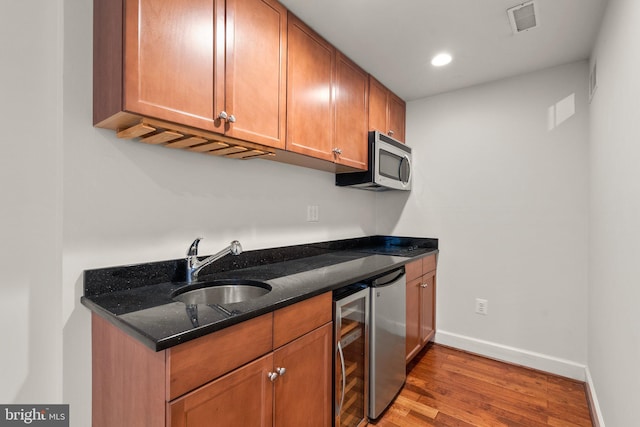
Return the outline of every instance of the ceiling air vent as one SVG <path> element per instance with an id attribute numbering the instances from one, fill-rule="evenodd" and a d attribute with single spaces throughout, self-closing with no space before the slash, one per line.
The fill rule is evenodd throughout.
<path id="1" fill-rule="evenodd" d="M 536 14 L 536 9 L 534 1 L 529 1 L 509 9 L 507 11 L 514 34 L 516 34 L 535 28 L 538 24 L 538 20 Z"/>

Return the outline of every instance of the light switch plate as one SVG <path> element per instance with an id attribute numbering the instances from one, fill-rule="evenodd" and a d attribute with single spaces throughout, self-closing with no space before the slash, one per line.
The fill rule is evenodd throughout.
<path id="1" fill-rule="evenodd" d="M 307 222 L 319 222 L 319 206 L 317 205 L 308 205 L 307 208 Z"/>

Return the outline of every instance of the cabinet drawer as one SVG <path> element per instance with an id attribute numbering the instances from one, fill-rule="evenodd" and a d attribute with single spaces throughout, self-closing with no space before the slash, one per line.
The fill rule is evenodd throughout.
<path id="1" fill-rule="evenodd" d="M 425 274 L 430 272 L 436 270 L 436 256 L 435 254 L 426 257 L 422 259 L 422 274 Z"/>
<path id="2" fill-rule="evenodd" d="M 326 293 L 276 311 L 274 314 L 273 347 L 277 348 L 303 335 L 332 320 L 332 295 L 330 291 Z"/>
<path id="3" fill-rule="evenodd" d="M 269 313 L 182 344 L 167 350 L 167 372 L 168 382 L 167 399 L 171 400 L 234 369 L 271 351 L 273 340 L 273 314 Z"/>
<path id="4" fill-rule="evenodd" d="M 420 259 L 409 263 L 405 265 L 406 278 L 407 282 L 422 276 L 423 272 L 423 261 Z"/>

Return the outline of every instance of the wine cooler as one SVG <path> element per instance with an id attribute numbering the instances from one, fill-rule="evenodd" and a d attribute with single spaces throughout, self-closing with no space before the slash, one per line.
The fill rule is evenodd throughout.
<path id="1" fill-rule="evenodd" d="M 354 284 L 338 290 L 334 292 L 335 331 L 334 333 L 335 367 L 334 395 L 335 427 L 355 427 L 367 425 L 368 402 L 369 358 L 369 290 L 366 284 Z"/>

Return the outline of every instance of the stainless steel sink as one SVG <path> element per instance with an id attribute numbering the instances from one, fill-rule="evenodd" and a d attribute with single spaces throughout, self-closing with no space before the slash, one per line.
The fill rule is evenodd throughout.
<path id="1" fill-rule="evenodd" d="M 172 296 L 174 301 L 178 301 L 187 304 L 204 304 L 208 305 L 237 303 L 261 297 L 265 295 L 271 291 L 271 286 L 263 282 L 248 280 L 221 279 L 207 282 L 197 283 L 178 289 Z"/>

